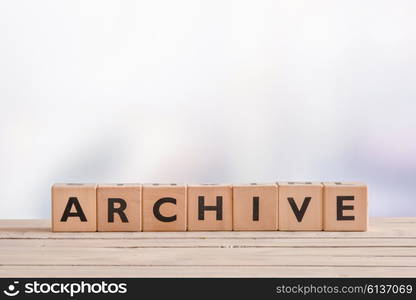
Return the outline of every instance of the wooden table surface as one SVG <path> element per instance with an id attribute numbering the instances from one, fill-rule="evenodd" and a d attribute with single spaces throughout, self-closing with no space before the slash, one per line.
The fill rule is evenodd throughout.
<path id="1" fill-rule="evenodd" d="M 368 232 L 192 232 L 72 233 L 51 233 L 49 220 L 0 220 L 0 277 L 416 277 L 416 218 L 372 218 Z"/>

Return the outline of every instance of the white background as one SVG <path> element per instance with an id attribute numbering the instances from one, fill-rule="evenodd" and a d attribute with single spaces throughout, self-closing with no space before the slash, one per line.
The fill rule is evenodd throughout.
<path id="1" fill-rule="evenodd" d="M 194 1 L 55 1 L 6 1 L 0 3 L 0 218 L 46 218 L 50 216 L 50 185 L 55 182 L 267 182 L 279 180 L 347 180 L 362 181 L 369 184 L 370 212 L 372 216 L 416 216 L 414 186 L 416 182 L 416 1 L 275 1 Z"/>

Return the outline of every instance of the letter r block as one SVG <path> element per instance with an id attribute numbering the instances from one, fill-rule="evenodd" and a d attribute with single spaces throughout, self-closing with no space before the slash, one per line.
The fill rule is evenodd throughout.
<path id="1" fill-rule="evenodd" d="M 99 184 L 97 190 L 97 227 L 98 231 L 110 232 L 125 231 L 141 231 L 141 184 Z"/>
<path id="2" fill-rule="evenodd" d="M 324 184 L 324 217 L 323 219 L 325 231 L 366 231 L 368 227 L 368 211 L 367 188 L 366 184 L 356 183 L 329 182 Z"/>
<path id="3" fill-rule="evenodd" d="M 147 184 L 143 186 L 143 231 L 186 231 L 186 211 L 187 207 L 186 202 L 186 185 L 168 184 Z"/>
<path id="4" fill-rule="evenodd" d="M 232 231 L 232 187 L 228 185 L 201 184 L 203 185 L 188 185 L 188 231 Z"/>
<path id="5" fill-rule="evenodd" d="M 286 231 L 320 231 L 323 229 L 322 224 L 322 184 L 319 182 L 279 182 L 279 230 Z"/>
<path id="6" fill-rule="evenodd" d="M 89 232 L 97 230 L 96 207 L 96 184 L 72 184 L 54 184 L 52 187 L 52 231 L 57 232 Z"/>

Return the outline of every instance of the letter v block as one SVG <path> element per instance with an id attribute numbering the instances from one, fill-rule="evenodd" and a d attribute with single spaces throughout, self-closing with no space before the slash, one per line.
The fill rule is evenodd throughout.
<path id="1" fill-rule="evenodd" d="M 52 187 L 52 231 L 57 232 L 89 232 L 97 230 L 96 207 L 96 184 L 54 184 Z"/>
<path id="2" fill-rule="evenodd" d="M 188 185 L 188 231 L 232 231 L 232 187 L 228 185 L 202 184 L 204 185 Z"/>
<path id="3" fill-rule="evenodd" d="M 98 231 L 114 232 L 121 231 L 141 231 L 141 184 L 99 184 L 97 190 L 97 227 Z"/>
<path id="4" fill-rule="evenodd" d="M 319 182 L 279 182 L 279 230 L 286 231 L 320 231 L 323 229 L 322 220 L 322 207 L 323 203 L 322 196 L 322 184 Z"/>
<path id="5" fill-rule="evenodd" d="M 247 184 L 233 185 L 233 230 L 238 231 L 256 231 L 277 230 L 278 226 L 277 218 L 278 220 L 278 188 L 277 184 L 260 184 L 253 183 Z"/>
<path id="6" fill-rule="evenodd" d="M 367 188 L 366 184 L 356 183 L 351 183 L 334 182 L 330 183 L 324 183 L 324 220 L 324 231 L 366 231 L 368 227 L 368 211 Z"/>
<path id="7" fill-rule="evenodd" d="M 147 184 L 143 186 L 143 231 L 186 231 L 186 185 L 168 184 Z"/>

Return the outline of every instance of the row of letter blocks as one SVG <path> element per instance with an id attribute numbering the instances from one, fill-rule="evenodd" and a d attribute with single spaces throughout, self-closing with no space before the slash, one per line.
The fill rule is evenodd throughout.
<path id="1" fill-rule="evenodd" d="M 291 231 L 366 231 L 368 224 L 367 186 L 359 183 L 322 182 L 279 182 L 275 184 L 248 184 L 230 185 L 212 184 L 190 185 L 163 184 L 55 184 L 52 188 L 52 230 L 56 232 L 119 231 L 270 231 L 278 230 Z"/>

